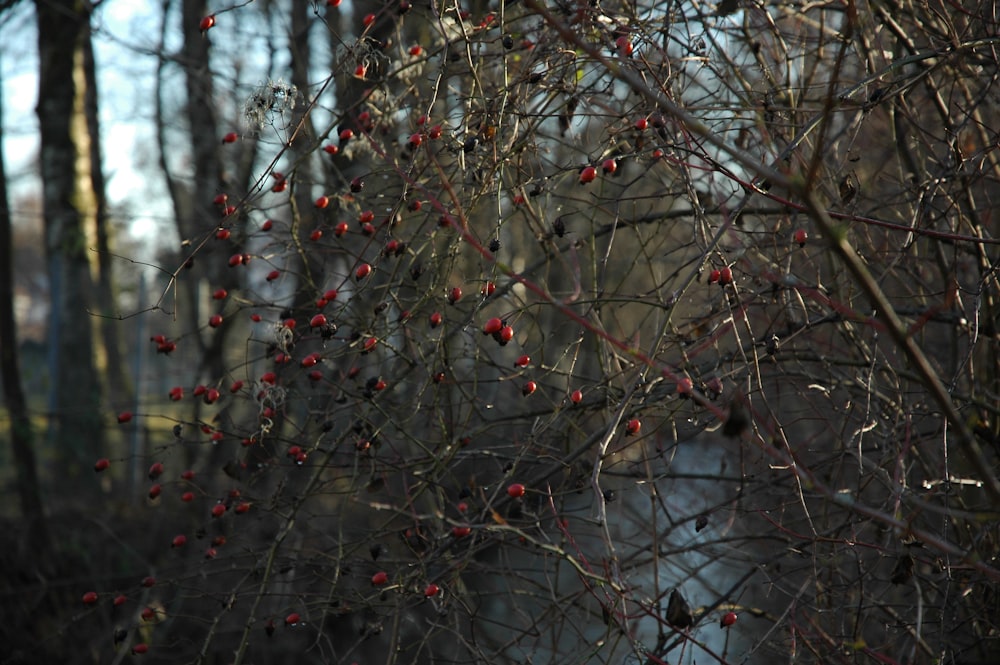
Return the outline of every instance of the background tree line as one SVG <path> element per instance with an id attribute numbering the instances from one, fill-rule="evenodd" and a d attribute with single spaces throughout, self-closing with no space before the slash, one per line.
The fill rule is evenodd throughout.
<path id="1" fill-rule="evenodd" d="M 133 14 L 129 31 L 114 29 L 121 2 L 0 2 L 0 27 L 37 30 L 37 192 L 12 199 L 0 158 L 0 354 L 7 422 L 1 477 L 5 494 L 0 662 L 330 663 L 586 662 L 617 663 L 772 662 L 989 663 L 997 659 L 1000 358 L 997 295 L 997 13 L 992 3 L 837 2 L 820 5 L 680 2 L 254 2 L 234 5 L 168 0 Z M 110 197 L 106 151 L 124 150 L 105 123 L 123 103 L 136 105 L 141 183 L 125 197 Z M 135 240 L 130 231 L 154 210 L 167 220 Z M 129 89 L 101 88 L 115 67 L 128 71 Z M 44 307 L 44 340 L 25 318 Z"/>

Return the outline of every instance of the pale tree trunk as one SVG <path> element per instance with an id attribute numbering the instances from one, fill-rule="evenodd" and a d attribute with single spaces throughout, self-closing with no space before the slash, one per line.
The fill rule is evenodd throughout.
<path id="1" fill-rule="evenodd" d="M 89 139 L 84 112 L 85 78 L 83 65 L 85 44 L 89 34 L 89 15 L 85 2 L 55 3 L 37 1 L 39 37 L 39 99 L 37 111 L 41 137 L 41 164 L 47 257 L 51 296 L 51 311 L 49 321 L 50 416 L 48 436 L 60 480 L 83 476 L 102 449 L 101 391 L 94 360 L 94 343 L 90 311 L 94 290 L 87 227 L 94 224 L 95 206 L 90 169 Z"/>
<path id="2" fill-rule="evenodd" d="M 34 434 L 26 398 L 23 390 L 18 355 L 14 301 L 12 230 L 5 166 L 2 151 L 0 151 L 0 377 L 10 421 L 10 438 L 15 464 L 14 479 L 18 493 L 25 532 L 23 546 L 32 553 L 30 557 L 17 557 L 21 561 L 35 560 L 35 565 L 42 567 L 42 559 L 49 551 L 49 538 L 45 520 L 34 451 Z M 0 122 L 0 146 L 3 146 L 3 126 Z M 2 108 L 2 86 L 0 86 L 0 108 Z"/>
<path id="3" fill-rule="evenodd" d="M 120 335 L 121 327 L 116 301 L 112 266 L 110 217 L 106 193 L 106 183 L 103 171 L 103 158 L 100 140 L 97 81 L 92 42 L 88 31 L 84 45 L 84 60 L 83 65 L 86 84 L 84 95 L 84 110 L 90 142 L 89 156 L 91 181 L 95 204 L 97 279 L 95 295 L 100 316 L 99 323 L 101 366 L 104 372 L 105 386 L 111 407 L 115 413 L 134 403 L 133 389 L 123 358 L 124 345 Z"/>

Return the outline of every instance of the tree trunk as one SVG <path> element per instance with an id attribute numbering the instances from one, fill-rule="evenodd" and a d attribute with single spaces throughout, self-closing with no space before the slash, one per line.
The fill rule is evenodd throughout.
<path id="1" fill-rule="evenodd" d="M 86 84 L 84 92 L 84 108 L 89 138 L 89 152 L 91 183 L 95 203 L 97 279 L 95 294 L 99 313 L 98 328 L 100 340 L 101 367 L 104 373 L 105 385 L 110 405 L 115 413 L 134 403 L 133 389 L 122 355 L 125 346 L 120 336 L 121 325 L 117 312 L 112 264 L 110 216 L 106 194 L 106 184 L 103 172 L 103 157 L 101 149 L 97 83 L 92 41 L 88 31 L 84 44 L 84 57 L 83 66 Z"/>
<path id="2" fill-rule="evenodd" d="M 22 561 L 33 560 L 41 568 L 41 557 L 47 556 L 49 542 L 39 484 L 33 447 L 34 435 L 27 403 L 23 390 L 18 357 L 14 303 L 12 240 L 12 226 L 6 182 L 6 174 L 2 151 L 0 151 L 0 372 L 5 399 L 10 418 L 10 437 L 16 468 L 14 478 L 21 506 L 21 513 L 25 527 L 25 545 L 31 556 L 18 559 Z M 3 126 L 0 122 L 0 146 L 3 146 Z M 2 86 L 0 86 L 0 108 L 2 108 Z"/>
<path id="3" fill-rule="evenodd" d="M 94 291 L 87 233 L 88 223 L 94 224 L 95 208 L 90 170 L 88 134 L 84 112 L 85 78 L 83 69 L 84 47 L 89 34 L 89 15 L 84 2 L 57 4 L 37 1 L 39 37 L 39 99 L 37 111 L 41 137 L 41 168 L 47 256 L 51 295 L 51 310 L 49 323 L 50 417 L 48 434 L 61 480 L 81 477 L 90 468 L 102 447 L 101 390 L 94 362 L 94 343 L 89 311 Z"/>

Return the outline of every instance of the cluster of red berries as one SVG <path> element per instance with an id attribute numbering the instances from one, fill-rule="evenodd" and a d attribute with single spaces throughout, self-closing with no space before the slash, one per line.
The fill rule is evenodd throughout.
<path id="1" fill-rule="evenodd" d="M 506 346 L 513 338 L 514 333 L 513 328 L 504 321 L 496 316 L 488 320 L 483 326 L 482 331 L 484 335 L 490 335 L 501 346 Z"/>

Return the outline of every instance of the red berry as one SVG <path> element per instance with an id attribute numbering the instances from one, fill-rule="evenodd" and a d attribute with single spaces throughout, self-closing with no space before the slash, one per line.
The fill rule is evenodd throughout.
<path id="1" fill-rule="evenodd" d="M 287 615 L 285 619 L 285 624 L 290 626 L 299 623 L 300 619 L 300 615 L 294 612 Z"/>
<path id="2" fill-rule="evenodd" d="M 456 507 L 459 513 L 465 514 L 468 510 L 468 504 L 465 502 L 459 502 Z"/>
<path id="3" fill-rule="evenodd" d="M 336 155 L 339 151 L 338 146 L 333 144 L 326 144 L 323 149 L 325 153 L 332 155 Z"/>
<path id="4" fill-rule="evenodd" d="M 713 269 L 710 273 L 708 279 L 709 283 L 718 283 L 721 277 L 721 273 L 718 269 Z"/>
<path id="5" fill-rule="evenodd" d="M 224 136 L 222 141 L 227 144 L 234 143 L 238 140 L 239 136 L 236 132 L 229 132 Z"/>
<path id="6" fill-rule="evenodd" d="M 337 7 L 341 4 L 341 0 L 326 0 L 326 5 L 330 7 L 336 8 Z"/>
<path id="7" fill-rule="evenodd" d="M 204 33 L 205 32 L 215 26 L 216 20 L 214 15 L 209 15 L 202 18 L 199 25 L 200 31 Z"/>
<path id="8" fill-rule="evenodd" d="M 450 304 L 455 304 L 463 295 L 461 287 L 453 287 L 450 291 L 448 295 L 448 300 Z"/>
<path id="9" fill-rule="evenodd" d="M 467 536 L 471 533 L 471 528 L 467 526 L 456 526 L 452 528 L 452 535 L 457 539 L 463 538 Z"/>
<path id="10" fill-rule="evenodd" d="M 570 400 L 575 404 L 579 404 L 582 400 L 583 396 L 581 390 L 577 389 L 572 392 L 570 396 Z"/>
<path id="11" fill-rule="evenodd" d="M 148 477 L 152 480 L 156 479 L 162 474 L 164 470 L 164 465 L 160 462 L 155 462 L 150 466 L 148 473 Z"/>
<path id="12" fill-rule="evenodd" d="M 359 281 L 367 277 L 372 271 L 372 266 L 367 263 L 362 263 L 357 267 L 355 274 L 355 278 Z"/>
<path id="13" fill-rule="evenodd" d="M 736 613 L 730 611 L 723 615 L 720 621 L 720 628 L 727 628 L 731 626 L 736 623 L 738 618 Z"/>
<path id="14" fill-rule="evenodd" d="M 186 544 L 187 540 L 186 535 L 178 535 L 173 538 L 171 545 L 172 548 L 178 548 L 182 547 Z"/>
<path id="15" fill-rule="evenodd" d="M 508 486 L 507 491 L 508 496 L 512 498 L 519 498 L 524 496 L 526 492 L 525 486 L 520 483 L 514 483 Z"/>
<path id="16" fill-rule="evenodd" d="M 523 355 L 518 357 L 515 361 L 514 365 L 521 368 L 525 367 L 529 365 L 531 361 L 529 355 Z"/>
<path id="17" fill-rule="evenodd" d="M 150 588 L 156 585 L 156 578 L 152 576 L 145 576 L 141 582 L 141 585 L 146 588 Z"/>
<path id="18" fill-rule="evenodd" d="M 514 332 L 512 327 L 508 325 L 504 325 L 501 329 L 495 336 L 500 345 L 503 346 L 510 342 L 513 337 Z"/>
<path id="19" fill-rule="evenodd" d="M 226 204 L 228 200 L 228 195 L 225 193 L 220 193 L 215 196 L 213 200 L 213 204 L 222 206 Z"/>
<path id="20" fill-rule="evenodd" d="M 231 393 L 235 394 L 241 390 L 244 384 L 243 380 L 238 380 L 233 382 L 229 389 Z"/>
<path id="21" fill-rule="evenodd" d="M 211 511 L 212 516 L 216 518 L 221 517 L 225 513 L 227 509 L 225 504 L 221 503 L 214 505 Z"/>
<path id="22" fill-rule="evenodd" d="M 235 206 L 228 206 L 223 209 L 222 214 L 225 217 L 235 214 L 236 210 L 237 210 Z"/>
<path id="23" fill-rule="evenodd" d="M 183 388 L 179 387 L 173 387 L 169 392 L 169 398 L 173 401 L 179 401 L 183 399 L 184 393 Z"/>
<path id="24" fill-rule="evenodd" d="M 234 254 L 229 258 L 228 263 L 230 267 L 235 267 L 244 263 L 243 254 Z"/>
<path id="25" fill-rule="evenodd" d="M 318 209 L 323 209 L 329 206 L 330 198 L 324 195 L 317 198 L 314 202 L 314 206 Z"/>
<path id="26" fill-rule="evenodd" d="M 409 140 L 409 144 L 412 148 L 416 148 L 420 146 L 423 140 L 423 135 L 419 133 L 415 133 L 410 136 Z"/>
<path id="27" fill-rule="evenodd" d="M 613 158 L 607 158 L 602 163 L 602 169 L 605 174 L 612 174 L 616 172 L 617 168 L 617 161 Z"/>
<path id="28" fill-rule="evenodd" d="M 648 127 L 648 122 L 645 117 L 641 117 L 635 121 L 634 126 L 636 130 L 643 131 Z"/>
<path id="29" fill-rule="evenodd" d="M 265 279 L 269 282 L 277 280 L 281 274 L 279 270 L 276 269 L 271 271 L 266 275 Z"/>
<path id="30" fill-rule="evenodd" d="M 433 312 L 429 318 L 429 324 L 431 328 L 435 328 L 441 324 L 442 320 L 442 315 L 438 312 Z"/>
<path id="31" fill-rule="evenodd" d="M 326 316 L 320 313 L 313 316 L 310 321 L 310 326 L 314 328 L 326 326 L 328 322 Z"/>
<path id="32" fill-rule="evenodd" d="M 84 604 L 90 605 L 94 604 L 98 601 L 99 597 L 96 591 L 88 591 L 83 595 L 82 600 Z"/>
<path id="33" fill-rule="evenodd" d="M 499 333 L 504 328 L 504 324 L 500 318 L 495 317 L 488 320 L 483 327 L 483 335 L 493 335 Z"/>
<path id="34" fill-rule="evenodd" d="M 217 289 L 213 294 L 213 299 L 217 300 L 221 300 L 225 299 L 228 295 L 227 289 Z"/>
<path id="35" fill-rule="evenodd" d="M 596 177 L 596 168 L 592 166 L 586 166 L 580 173 L 579 178 L 579 182 L 582 184 L 591 183 Z"/>
<path id="36" fill-rule="evenodd" d="M 207 390 L 207 387 L 203 385 L 199 385 L 194 388 L 193 393 L 195 397 L 199 396 L 204 395 Z"/>
<path id="37" fill-rule="evenodd" d="M 372 586 L 380 586 L 386 584 L 388 581 L 388 574 L 384 571 L 379 571 L 372 576 L 371 580 Z"/>
<path id="38" fill-rule="evenodd" d="M 422 51 L 422 47 L 418 45 L 415 45 L 410 47 L 409 51 L 408 51 L 411 56 L 417 56 L 421 55 Z"/>
<path id="39" fill-rule="evenodd" d="M 223 318 L 221 314 L 216 314 L 210 317 L 209 322 L 210 327 L 215 328 L 219 327 L 223 322 Z"/>
<path id="40" fill-rule="evenodd" d="M 345 222 L 341 222 L 337 224 L 334 230 L 334 235 L 338 237 L 342 237 L 344 235 L 348 232 L 348 224 Z"/>
<path id="41" fill-rule="evenodd" d="M 348 128 L 343 130 L 339 133 L 339 137 L 342 142 L 349 141 L 354 135 L 353 131 Z"/>
<path id="42" fill-rule="evenodd" d="M 725 285 L 733 282 L 733 276 L 731 268 L 725 267 L 720 270 L 719 281 L 720 285 Z"/>
<path id="43" fill-rule="evenodd" d="M 119 413 L 117 417 L 117 423 L 122 424 L 127 423 L 131 421 L 133 417 L 132 413 L 128 411 L 124 411 Z"/>
<path id="44" fill-rule="evenodd" d="M 801 248 L 807 243 L 808 236 L 807 232 L 803 229 L 797 229 L 794 234 L 794 240 Z"/>
<path id="45" fill-rule="evenodd" d="M 155 499 L 161 494 L 162 490 L 162 486 L 159 484 L 155 484 L 150 487 L 148 494 L 150 499 Z"/>
<path id="46" fill-rule="evenodd" d="M 210 547 L 206 549 L 204 557 L 207 559 L 214 559 L 217 555 L 217 551 L 214 547 Z"/>
<path id="47" fill-rule="evenodd" d="M 677 391 L 678 395 L 684 396 L 688 396 L 692 393 L 693 387 L 693 383 L 691 379 L 686 377 L 683 377 L 678 380 L 677 387 Z"/>
<path id="48" fill-rule="evenodd" d="M 127 602 L 127 597 L 122 594 L 118 594 L 113 600 L 113 605 L 116 607 L 123 605 Z"/>
<path id="49" fill-rule="evenodd" d="M 156 616 L 156 611 L 152 608 L 147 606 L 140 611 L 140 617 L 145 621 L 152 621 Z"/>
<path id="50" fill-rule="evenodd" d="M 320 358 L 319 353 L 313 353 L 304 357 L 300 363 L 300 367 L 307 368 L 313 367 L 319 362 Z"/>
<path id="51" fill-rule="evenodd" d="M 184 502 L 191 502 L 195 499 L 195 494 L 189 491 L 182 494 L 181 499 Z"/>
<path id="52" fill-rule="evenodd" d="M 213 388 L 206 391 L 203 399 L 206 404 L 211 404 L 215 402 L 219 399 L 220 395 L 220 391 L 214 388 Z"/>
<path id="53" fill-rule="evenodd" d="M 481 295 L 485 298 L 491 296 L 495 292 L 496 286 L 493 281 L 487 281 L 481 289 Z"/>
<path id="54" fill-rule="evenodd" d="M 355 67 L 354 76 L 359 79 L 366 79 L 367 67 L 363 64 L 359 64 Z"/>
<path id="55" fill-rule="evenodd" d="M 656 148 L 651 153 L 651 158 L 654 160 L 658 160 L 662 158 L 664 154 L 662 149 Z"/>
<path id="56" fill-rule="evenodd" d="M 316 382 L 323 380 L 323 373 L 319 370 L 314 370 L 309 372 L 307 376 L 311 381 Z"/>
<path id="57" fill-rule="evenodd" d="M 137 643 L 132 647 L 131 652 L 134 655 L 142 655 L 147 653 L 149 649 L 148 645 L 144 643 Z"/>
<path id="58" fill-rule="evenodd" d="M 323 233 L 321 229 L 314 229 L 310 234 L 310 240 L 316 242 L 314 241 L 319 241 L 322 237 Z"/>
<path id="59" fill-rule="evenodd" d="M 364 187 L 364 181 L 362 177 L 356 175 L 351 181 L 349 186 L 352 193 L 358 193 L 362 191 Z"/>
<path id="60" fill-rule="evenodd" d="M 255 313 L 252 313 L 250 317 L 251 321 L 258 323 L 262 320 L 262 318 L 259 314 Z"/>
<path id="61" fill-rule="evenodd" d="M 532 394 L 537 390 L 537 386 L 536 382 L 532 381 L 527 381 L 522 387 L 522 393 L 524 396 L 528 396 Z"/>
<path id="62" fill-rule="evenodd" d="M 368 13 L 363 19 L 363 24 L 367 27 L 374 23 L 376 16 L 372 13 Z"/>
<path id="63" fill-rule="evenodd" d="M 101 458 L 95 462 L 94 468 L 95 472 L 102 472 L 109 468 L 111 462 L 106 458 Z"/>
<path id="64" fill-rule="evenodd" d="M 442 134 L 442 126 L 439 124 L 431 127 L 428 131 L 428 138 L 434 140 L 439 139 Z"/>
<path id="65" fill-rule="evenodd" d="M 271 230 L 273 226 L 273 222 L 271 219 L 267 219 L 262 223 L 261 228 L 262 231 L 266 232 Z"/>
<path id="66" fill-rule="evenodd" d="M 631 40 L 623 35 L 617 38 L 615 44 L 615 49 L 620 56 L 627 58 L 632 56 L 633 52 L 633 46 Z"/>
<path id="67" fill-rule="evenodd" d="M 438 585 L 431 583 L 426 586 L 424 590 L 424 596 L 429 598 L 439 595 L 440 589 Z"/>
<path id="68" fill-rule="evenodd" d="M 638 434 L 641 428 L 641 421 L 637 419 L 630 419 L 626 424 L 626 435 L 631 436 Z"/>
<path id="69" fill-rule="evenodd" d="M 244 514 L 249 511 L 251 504 L 245 501 L 237 504 L 234 508 L 234 512 L 238 514 Z"/>
<path id="70" fill-rule="evenodd" d="M 374 350 L 377 344 L 377 339 L 374 337 L 370 337 L 364 341 L 362 349 L 362 353 L 366 354 Z"/>
<path id="71" fill-rule="evenodd" d="M 362 233 L 366 236 L 370 237 L 374 235 L 376 231 L 375 227 L 370 223 L 364 223 L 362 226 Z"/>

